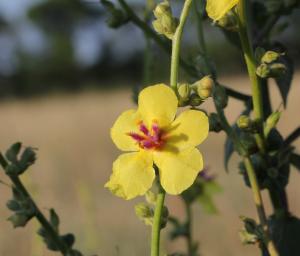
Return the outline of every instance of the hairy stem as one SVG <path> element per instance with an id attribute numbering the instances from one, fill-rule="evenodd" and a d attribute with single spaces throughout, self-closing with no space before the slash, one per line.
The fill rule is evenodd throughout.
<path id="1" fill-rule="evenodd" d="M 157 197 L 156 205 L 154 215 L 152 229 L 151 251 L 151 256 L 159 256 L 160 248 L 160 236 L 161 224 L 161 220 L 164 202 L 165 196 L 165 192 L 160 186 L 160 190 L 159 193 Z"/>
<path id="2" fill-rule="evenodd" d="M 34 215 L 41 225 L 47 232 L 51 238 L 51 239 L 58 249 L 62 254 L 63 255 L 67 255 L 68 251 L 68 248 L 60 238 L 58 233 L 57 233 L 49 222 L 40 210 L 36 204 L 18 176 L 10 175 L 8 175 L 8 176 L 17 190 L 19 192 L 25 197 L 32 202 L 31 203 L 34 207 L 35 211 Z M 8 165 L 2 154 L 0 152 L 0 165 L 1 165 L 4 170 Z"/>
<path id="3" fill-rule="evenodd" d="M 179 69 L 180 51 L 182 37 L 183 29 L 187 19 L 189 12 L 191 6 L 192 0 L 185 0 L 184 3 L 182 11 L 180 16 L 179 23 L 172 40 L 172 46 L 171 63 L 170 84 L 171 88 L 176 92 L 177 92 L 177 86 Z"/>
<path id="4" fill-rule="evenodd" d="M 266 246 L 270 255 L 271 256 L 277 256 L 279 255 L 271 238 L 270 235 L 268 227 L 267 218 L 265 212 L 264 206 L 259 186 L 254 168 L 251 161 L 249 157 L 244 157 L 244 162 L 247 173 L 250 183 L 253 195 L 253 198 L 256 206 L 259 219 L 260 223 L 262 226 L 265 232 L 266 244 Z"/>
<path id="5" fill-rule="evenodd" d="M 241 0 L 238 4 L 239 28 L 239 34 L 241 43 L 248 72 L 249 77 L 251 82 L 252 96 L 253 106 L 255 117 L 258 122 L 262 123 L 264 117 L 263 106 L 262 88 L 260 80 L 256 74 L 256 61 L 254 56 L 254 52 L 252 46 L 250 42 L 250 38 L 247 23 L 247 0 Z M 257 144 L 261 152 L 265 153 L 266 150 L 265 145 L 265 141 L 261 130 L 256 137 Z"/>

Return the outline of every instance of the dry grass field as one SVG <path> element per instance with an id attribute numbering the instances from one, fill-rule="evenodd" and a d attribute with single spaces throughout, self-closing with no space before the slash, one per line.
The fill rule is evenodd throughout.
<path id="1" fill-rule="evenodd" d="M 87 255 L 112 256 L 148 256 L 150 228 L 144 226 L 135 216 L 133 206 L 142 198 L 131 201 L 124 201 L 111 195 L 103 186 L 110 174 L 112 162 L 119 153 L 110 140 L 109 129 L 120 112 L 132 106 L 129 90 L 114 90 L 116 91 L 91 92 L 69 95 L 54 95 L 28 100 L 8 100 L 0 103 L 0 149 L 4 151 L 12 142 L 19 141 L 38 148 L 38 159 L 36 164 L 24 175 L 23 179 L 45 213 L 51 207 L 56 209 L 62 220 L 62 232 L 73 232 L 77 238 L 76 246 Z M 230 163 L 230 173 L 226 174 L 223 167 L 223 134 L 212 134 L 201 147 L 206 164 L 217 177 L 224 191 L 215 197 L 219 210 L 219 215 L 211 216 L 204 214 L 198 204 L 194 208 L 194 238 L 200 241 L 201 255 L 208 256 L 248 256 L 259 255 L 255 247 L 241 245 L 237 232 L 242 226 L 238 215 L 256 216 L 251 196 L 251 191 L 245 187 L 236 167 L 236 156 Z M 0 256 L 42 256 L 59 255 L 46 250 L 35 232 L 38 226 L 33 220 L 25 229 L 14 230 L 6 219 L 10 213 L 5 206 L 6 200 L 10 198 L 10 188 L 0 184 Z M 299 113 L 300 75 L 296 75 L 289 99 L 288 111 L 284 113 L 279 125 L 285 136 L 300 123 Z M 291 208 L 293 213 L 300 216 L 299 186 L 300 174 L 293 170 L 288 191 Z M 236 88 L 249 92 L 247 79 L 242 77 L 232 77 L 220 79 Z M 179 217 L 184 215 L 182 204 L 175 196 L 167 196 L 167 203 L 171 212 Z M 184 249 L 184 241 L 169 242 L 163 237 L 163 250 L 170 253 L 179 248 Z M 242 105 L 232 99 L 227 111 L 232 121 L 237 116 Z M 273 85 L 274 105 L 278 107 L 281 101 L 276 87 Z M 203 106 L 210 111 L 214 110 L 210 101 Z M 0 180 L 7 181 L 4 175 L 0 171 Z M 268 213 L 271 210 L 268 203 Z"/>

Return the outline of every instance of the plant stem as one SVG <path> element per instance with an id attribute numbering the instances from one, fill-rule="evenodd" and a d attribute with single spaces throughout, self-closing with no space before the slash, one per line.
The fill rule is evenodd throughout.
<path id="1" fill-rule="evenodd" d="M 35 210 L 35 214 L 34 215 L 41 225 L 47 232 L 51 238 L 51 239 L 58 249 L 62 254 L 63 255 L 67 255 L 68 251 L 68 248 L 60 238 L 58 233 L 54 230 L 52 226 L 40 210 L 23 184 L 19 178 L 18 176 L 10 175 L 8 175 L 8 176 L 14 185 L 17 190 L 24 195 L 24 197 L 28 198 L 28 200 L 30 200 L 32 205 L 33 205 Z M 5 171 L 6 166 L 8 165 L 0 151 L 0 164 Z"/>
<path id="2" fill-rule="evenodd" d="M 170 84 L 171 88 L 176 92 L 177 92 L 177 86 L 179 69 L 180 51 L 182 36 L 184 26 L 188 16 L 189 11 L 191 6 L 192 0 L 185 0 L 184 3 L 182 11 L 180 16 L 179 23 L 174 34 L 172 41 L 172 46 L 171 63 Z"/>
<path id="3" fill-rule="evenodd" d="M 264 229 L 266 241 L 266 246 L 270 255 L 271 256 L 277 256 L 279 255 L 275 247 L 274 243 L 270 237 L 267 220 L 260 190 L 255 171 L 251 161 L 249 157 L 244 157 L 244 162 L 247 173 L 250 183 L 253 195 L 254 201 L 256 206 L 259 219 L 260 223 Z"/>
<path id="4" fill-rule="evenodd" d="M 261 84 L 260 80 L 256 74 L 256 62 L 253 49 L 250 42 L 250 38 L 247 23 L 247 0 L 240 0 L 238 4 L 239 28 L 239 33 L 240 39 L 249 76 L 251 83 L 252 94 L 253 106 L 255 117 L 258 122 L 262 123 L 264 115 L 263 110 L 263 102 Z M 257 144 L 261 152 L 266 153 L 264 137 L 261 130 L 256 137 Z"/>
<path id="5" fill-rule="evenodd" d="M 156 42 L 159 47 L 166 52 L 166 53 L 171 54 L 171 49 L 170 45 L 167 41 L 162 39 L 154 30 L 149 27 L 147 23 L 140 19 L 126 2 L 125 0 L 118 0 L 120 4 L 123 9 L 127 14 L 130 20 L 145 33 Z M 246 102 L 251 98 L 250 96 L 239 92 L 225 86 L 222 86 L 225 88 L 228 95 L 238 100 Z M 188 74 L 192 77 L 198 77 L 198 73 L 194 67 L 190 65 L 181 58 L 180 59 L 180 65 L 187 74 Z"/>
<path id="6" fill-rule="evenodd" d="M 165 196 L 165 192 L 160 185 L 160 190 L 157 196 L 156 206 L 155 209 L 153 221 L 152 230 L 151 250 L 151 256 L 159 256 L 160 248 L 160 236 L 161 224 L 161 220 L 164 202 Z"/>

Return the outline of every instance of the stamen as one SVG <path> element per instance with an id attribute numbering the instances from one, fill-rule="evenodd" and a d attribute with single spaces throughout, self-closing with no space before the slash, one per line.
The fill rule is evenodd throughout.
<path id="1" fill-rule="evenodd" d="M 126 134 L 136 141 L 141 148 L 146 149 L 159 149 L 165 144 L 165 140 L 163 132 L 159 127 L 158 123 L 154 120 L 151 126 L 151 130 L 149 130 L 143 122 L 138 123 L 139 127 L 139 131 L 142 133 L 138 133 L 132 132 Z"/>

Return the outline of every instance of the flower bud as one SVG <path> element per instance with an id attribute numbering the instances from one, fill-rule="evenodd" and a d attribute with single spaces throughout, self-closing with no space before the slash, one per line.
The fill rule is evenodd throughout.
<path id="1" fill-rule="evenodd" d="M 263 63 L 257 67 L 256 72 L 257 75 L 262 78 L 268 78 L 270 75 L 271 71 L 269 67 L 266 63 Z"/>
<path id="2" fill-rule="evenodd" d="M 261 62 L 264 63 L 269 64 L 273 62 L 278 60 L 278 58 L 283 54 L 278 53 L 274 51 L 269 51 L 265 52 L 261 59 Z"/>
<path id="3" fill-rule="evenodd" d="M 185 102 L 189 100 L 190 93 L 191 89 L 190 91 L 190 85 L 186 83 L 185 83 L 178 85 L 178 95 L 181 101 Z"/>
<path id="4" fill-rule="evenodd" d="M 135 206 L 135 212 L 138 217 L 142 219 L 146 218 L 153 217 L 153 210 L 146 204 L 144 203 L 140 203 Z"/>
<path id="5" fill-rule="evenodd" d="M 287 70 L 286 66 L 282 63 L 273 63 L 275 64 L 271 64 L 270 69 L 270 76 L 273 77 L 279 77 L 285 74 Z"/>
<path id="6" fill-rule="evenodd" d="M 237 123 L 238 127 L 241 129 L 247 129 L 251 127 L 252 123 L 251 119 L 247 116 L 245 115 L 241 115 L 238 120 Z"/>
<path id="7" fill-rule="evenodd" d="M 156 32 L 159 34 L 165 35 L 168 38 L 172 40 L 172 39 L 177 27 L 177 19 L 172 16 L 172 11 L 170 5 L 168 1 L 161 2 L 163 3 L 158 4 L 154 10 L 154 16 L 156 17 L 156 21 L 155 19 L 152 24 Z"/>
<path id="8" fill-rule="evenodd" d="M 233 31 L 234 32 L 238 31 L 238 21 L 236 15 L 231 11 L 230 11 L 219 20 L 217 21 L 217 25 L 229 31 Z"/>
<path id="9" fill-rule="evenodd" d="M 214 83 L 213 79 L 209 76 L 205 76 L 200 80 L 193 84 L 193 88 L 194 87 L 196 92 L 201 99 L 204 100 L 211 96 L 214 85 Z"/>
<path id="10" fill-rule="evenodd" d="M 111 2 L 107 0 L 101 0 L 102 5 L 103 5 L 109 14 L 110 15 L 106 21 L 109 27 L 113 28 L 117 28 L 125 24 L 129 21 L 128 17 L 123 12 L 123 11 L 115 7 L 115 5 Z"/>
<path id="11" fill-rule="evenodd" d="M 264 133 L 265 137 L 268 137 L 269 134 L 272 129 L 275 128 L 281 116 L 281 112 L 277 111 L 273 112 L 267 119 L 264 127 Z"/>
<path id="12" fill-rule="evenodd" d="M 146 201 L 150 204 L 156 205 L 154 204 L 156 204 L 157 196 L 156 194 L 149 190 L 149 192 L 148 190 L 145 195 Z"/>
<path id="13" fill-rule="evenodd" d="M 189 105 L 193 106 L 193 107 L 201 105 L 203 102 L 203 100 L 196 94 L 192 94 L 190 97 L 189 101 Z"/>

